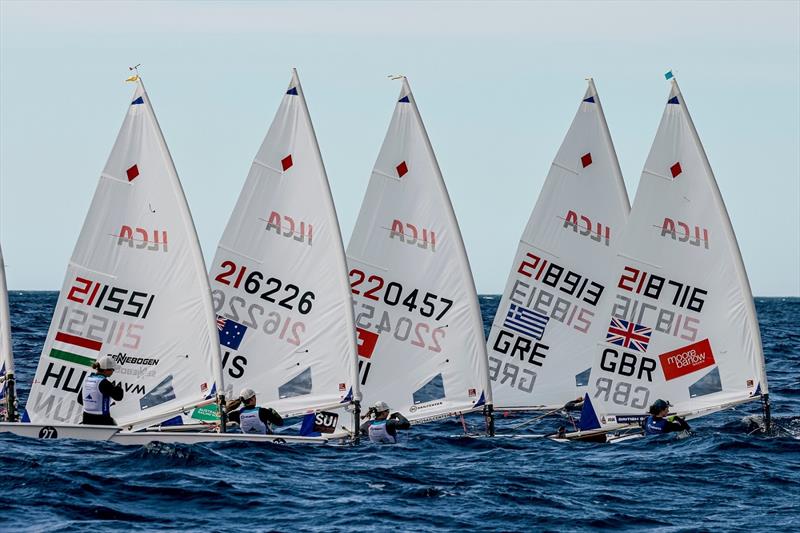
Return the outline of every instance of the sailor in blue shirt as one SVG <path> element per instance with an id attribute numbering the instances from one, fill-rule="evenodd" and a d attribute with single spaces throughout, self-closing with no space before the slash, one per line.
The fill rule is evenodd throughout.
<path id="1" fill-rule="evenodd" d="M 644 431 L 646 435 L 657 435 L 672 432 L 689 431 L 690 427 L 682 417 L 674 416 L 668 418 L 669 407 L 672 405 L 668 402 L 658 398 L 651 406 L 649 410 L 650 414 L 645 420 L 643 424 Z"/>
<path id="2" fill-rule="evenodd" d="M 386 402 L 378 401 L 373 407 L 369 409 L 367 416 L 374 416 L 374 418 L 362 424 L 360 429 L 362 434 L 367 434 L 371 442 L 379 444 L 394 444 L 398 442 L 397 434 L 397 430 L 405 430 L 410 429 L 410 423 L 401 413 L 397 412 L 390 415 L 390 409 Z"/>

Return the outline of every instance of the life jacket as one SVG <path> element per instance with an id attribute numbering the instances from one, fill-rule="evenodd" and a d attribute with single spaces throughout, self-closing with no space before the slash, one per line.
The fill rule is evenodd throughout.
<path id="1" fill-rule="evenodd" d="M 387 420 L 373 420 L 368 429 L 369 438 L 371 442 L 379 444 L 395 444 L 397 441 L 397 436 L 389 434 L 386 426 Z"/>
<path id="2" fill-rule="evenodd" d="M 104 415 L 108 416 L 110 413 L 110 397 L 101 393 L 100 388 L 100 383 L 106 379 L 105 376 L 95 373 L 93 373 L 84 379 L 83 390 L 83 411 L 88 414 L 99 415 Z"/>
<path id="3" fill-rule="evenodd" d="M 272 433 L 269 426 L 262 421 L 259 416 L 259 409 L 258 405 L 253 407 L 240 410 L 240 428 L 243 433 L 252 434 L 268 434 Z"/>
<path id="4" fill-rule="evenodd" d="M 667 420 L 664 418 L 657 419 L 652 414 L 645 419 L 644 428 L 645 434 L 654 435 L 663 434 L 665 429 L 667 425 Z"/>

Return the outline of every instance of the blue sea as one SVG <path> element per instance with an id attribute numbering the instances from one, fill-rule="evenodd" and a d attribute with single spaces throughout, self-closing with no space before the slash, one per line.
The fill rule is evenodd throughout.
<path id="1" fill-rule="evenodd" d="M 492 531 L 638 529 L 663 531 L 800 530 L 800 441 L 791 436 L 800 434 L 800 298 L 757 298 L 756 302 L 766 357 L 774 421 L 783 428 L 773 435 L 747 434 L 762 412 L 758 403 L 693 421 L 694 435 L 684 439 L 664 438 L 642 439 L 614 445 L 583 443 L 560 444 L 544 439 L 473 439 L 454 436 L 463 432 L 459 421 L 446 421 L 413 428 L 405 442 L 396 446 L 297 446 L 236 443 L 187 446 L 158 444 L 141 447 L 78 441 L 41 441 L 0 434 L 0 531 L 367 531 L 414 531 L 485 530 Z M 19 393 L 24 404 L 57 296 L 56 292 L 15 292 L 10 295 L 13 340 Z M 497 296 L 480 297 L 487 331 L 499 301 Z M 525 417 L 504 417 L 499 413 L 499 429 L 526 421 Z M 553 430 L 557 421 L 532 426 L 534 434 Z M 481 430 L 483 421 L 477 417 L 466 420 L 473 431 Z"/>

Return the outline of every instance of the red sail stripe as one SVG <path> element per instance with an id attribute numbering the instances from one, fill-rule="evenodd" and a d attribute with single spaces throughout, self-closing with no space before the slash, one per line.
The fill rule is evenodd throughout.
<path id="1" fill-rule="evenodd" d="M 61 332 L 57 332 L 55 339 L 56 341 L 74 345 L 92 350 L 99 351 L 102 349 L 102 342 L 87 339 Z"/>

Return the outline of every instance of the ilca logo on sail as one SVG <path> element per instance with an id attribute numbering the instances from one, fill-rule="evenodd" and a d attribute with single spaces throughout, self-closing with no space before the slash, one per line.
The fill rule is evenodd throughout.
<path id="1" fill-rule="evenodd" d="M 611 228 L 607 225 L 604 226 L 601 222 L 596 222 L 593 229 L 592 221 L 585 215 L 578 215 L 575 211 L 569 210 L 564 219 L 563 228 L 571 228 L 574 232 L 578 233 L 582 236 L 589 236 L 592 241 L 601 242 L 606 246 L 610 246 Z"/>
<path id="2" fill-rule="evenodd" d="M 696 225 L 690 228 L 689 224 L 679 220 L 675 221 L 669 218 L 665 218 L 662 224 L 659 228 L 661 232 L 661 237 L 669 236 L 673 240 L 677 240 L 680 242 L 688 242 L 690 245 L 699 247 L 702 245 L 706 250 L 709 249 L 709 230 Z"/>
<path id="3" fill-rule="evenodd" d="M 394 219 L 391 226 L 389 238 L 393 239 L 397 238 L 399 241 L 412 246 L 416 246 L 421 249 L 428 249 L 432 252 L 436 252 L 436 234 L 432 229 L 420 228 L 413 224 Z"/>
<path id="4" fill-rule="evenodd" d="M 159 251 L 168 252 L 168 238 L 166 230 L 160 230 L 155 229 L 149 232 L 143 228 L 123 225 L 120 230 L 118 235 L 111 235 L 117 238 L 117 245 L 121 247 L 124 243 L 130 248 L 151 251 Z"/>
<path id="5" fill-rule="evenodd" d="M 296 241 L 302 243 L 304 242 L 311 246 L 313 237 L 313 225 L 302 221 L 296 222 L 293 217 L 286 215 L 282 215 L 275 211 L 272 211 L 267 220 L 266 231 L 275 231 L 275 233 L 283 237 L 291 238 Z"/>

